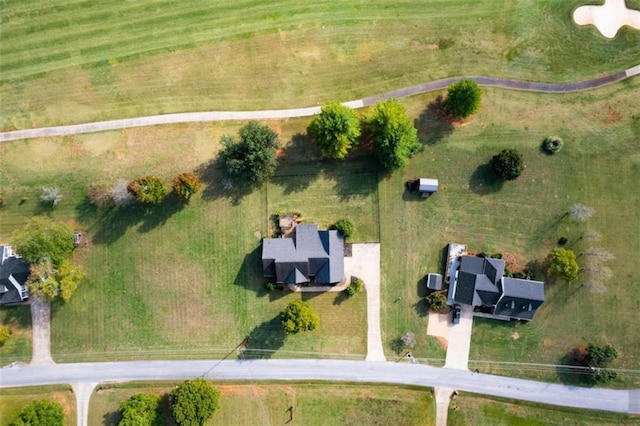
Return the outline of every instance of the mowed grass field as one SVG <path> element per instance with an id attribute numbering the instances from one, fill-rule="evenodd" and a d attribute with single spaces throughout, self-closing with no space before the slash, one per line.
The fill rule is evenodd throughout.
<path id="1" fill-rule="evenodd" d="M 68 425 L 72 425 L 76 423 L 76 405 L 74 393 L 69 386 L 39 386 L 41 387 L 14 388 L 0 389 L 0 426 L 7 426 L 12 425 L 16 418 L 27 405 L 36 400 L 42 399 L 59 403 L 62 406 L 64 415 L 64 424 Z"/>
<path id="2" fill-rule="evenodd" d="M 346 101 L 440 78 L 461 75 L 483 75 L 540 81 L 571 81 L 592 78 L 634 66 L 640 56 L 640 32 L 625 27 L 614 40 L 605 39 L 592 27 L 579 27 L 572 22 L 572 12 L 582 0 L 543 0 L 501 1 L 466 0 L 392 1 L 388 0 L 308 1 L 199 0 L 189 1 L 69 1 L 29 2 L 9 0 L 0 7 L 0 97 L 0 129 L 7 130 L 175 112 L 203 110 L 249 110 L 308 106 L 334 99 Z M 640 0 L 627 0 L 627 4 L 640 10 Z"/>
<path id="3" fill-rule="evenodd" d="M 638 419 L 624 414 L 611 413 L 588 410 L 581 410 L 495 398 L 489 398 L 463 393 L 451 402 L 448 414 L 448 424 L 456 426 L 472 425 L 523 426 L 566 425 L 591 425 L 595 426 L 616 425 L 630 425 L 637 424 Z"/>
<path id="4" fill-rule="evenodd" d="M 241 383 L 213 383 L 222 395 L 220 409 L 207 424 L 242 425 L 269 424 L 284 424 L 290 420 L 289 407 L 293 407 L 293 422 L 306 425 L 348 424 L 352 425 L 384 425 L 396 422 L 406 425 L 434 425 L 435 405 L 431 390 L 384 386 L 368 386 L 343 384 L 295 383 L 280 384 L 274 383 Z M 119 418 L 117 411 L 120 402 L 137 393 L 152 393 L 163 395 L 171 391 L 174 384 L 156 384 L 132 383 L 122 387 L 99 389 L 93 393 L 89 414 L 89 423 L 93 425 L 116 425 Z"/>
<path id="5" fill-rule="evenodd" d="M 40 209 L 36 203 L 42 185 L 58 185 L 66 197 L 52 215 L 88 232 L 92 243 L 77 249 L 74 255 L 86 266 L 88 278 L 70 303 L 53 309 L 53 349 L 56 360 L 224 356 L 249 334 L 255 338 L 246 356 L 268 356 L 277 349 L 275 356 L 332 356 L 363 357 L 366 346 L 366 306 L 364 294 L 346 301 L 328 294 L 307 299 L 321 315 L 321 330 L 283 340 L 274 318 L 287 302 L 300 295 L 264 292 L 258 259 L 260 238 L 271 233 L 269 216 L 279 210 L 300 210 L 305 218 L 327 224 L 343 216 L 351 217 L 359 228 L 356 241 L 380 241 L 382 258 L 382 328 L 388 359 L 394 359 L 394 341 L 410 330 L 418 337 L 414 355 L 438 364 L 445 351 L 425 335 L 424 275 L 431 271 L 441 271 L 443 248 L 453 240 L 477 250 L 514 253 L 525 263 L 542 260 L 560 236 L 566 236 L 575 250 L 599 249 L 612 255 L 604 277 L 584 275 L 575 285 L 549 282 L 546 302 L 530 325 L 476 321 L 471 349 L 471 360 L 558 363 L 571 348 L 593 340 L 611 343 L 620 351 L 615 368 L 639 369 L 640 338 L 634 328 L 623 326 L 638 310 L 640 295 L 632 285 L 637 279 L 635 256 L 640 250 L 638 215 L 639 199 L 631 189 L 640 176 L 638 100 L 639 80 L 635 79 L 586 93 L 555 95 L 487 90 L 480 113 L 467 126 L 451 129 L 436 118 L 430 106 L 437 93 L 403 100 L 416 121 L 424 147 L 405 169 L 389 176 L 378 173 L 378 166 L 361 151 L 344 162 L 318 161 L 315 149 L 303 135 L 308 120 L 289 120 L 269 123 L 282 135 L 281 169 L 268 185 L 248 195 L 222 189 L 222 173 L 208 163 L 216 156 L 219 135 L 235 131 L 241 123 L 164 126 L 87 135 L 7 143 L 0 146 L 5 207 L 0 210 L 0 231 L 3 239 Z M 208 187 L 180 211 L 167 204 L 149 213 L 133 210 L 102 215 L 87 208 L 83 186 L 92 181 L 126 179 L 153 172 L 168 178 L 184 170 L 204 168 Z M 491 156 L 507 146 L 522 150 L 527 168 L 518 180 L 499 186 L 488 177 L 484 166 Z M 438 177 L 442 190 L 426 201 L 404 192 L 404 181 L 421 176 Z M 574 202 L 594 207 L 596 214 L 580 225 L 560 218 Z M 565 148 L 556 156 L 546 156 L 538 150 L 543 137 L 556 133 L 565 139 Z M 532 375 L 520 365 L 509 374 Z M 586 233 L 599 233 L 599 239 L 579 239 Z M 30 199 L 20 206 L 22 195 Z"/>

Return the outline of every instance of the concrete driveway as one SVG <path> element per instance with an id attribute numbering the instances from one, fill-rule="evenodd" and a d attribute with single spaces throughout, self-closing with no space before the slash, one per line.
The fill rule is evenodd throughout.
<path id="1" fill-rule="evenodd" d="M 459 324 L 452 324 L 449 318 L 448 344 L 446 358 L 445 368 L 465 370 L 468 370 L 468 366 L 470 343 L 473 321 L 473 307 L 469 305 L 461 305 L 461 316 Z"/>
<path id="2" fill-rule="evenodd" d="M 367 300 L 367 350 L 366 361 L 386 361 L 382 344 L 380 324 L 380 245 L 376 243 L 352 244 L 352 256 L 344 259 L 345 274 L 357 277 L 364 281 Z"/>

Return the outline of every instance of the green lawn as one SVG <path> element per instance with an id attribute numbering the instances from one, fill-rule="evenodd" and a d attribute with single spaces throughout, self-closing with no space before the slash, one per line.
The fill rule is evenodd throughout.
<path id="1" fill-rule="evenodd" d="M 516 426 L 572 425 L 591 425 L 595 426 L 616 425 L 628 425 L 637 424 L 639 418 L 621 414 L 587 410 L 581 410 L 496 398 L 482 397 L 471 394 L 462 393 L 450 403 L 447 423 L 453 426 L 475 425 Z"/>
<path id="2" fill-rule="evenodd" d="M 279 349 L 275 356 L 310 356 L 334 354 L 362 357 L 366 349 L 365 296 L 342 302 L 333 295 L 316 296 L 308 301 L 321 313 L 322 330 L 283 340 L 273 318 L 296 295 L 264 292 L 259 267 L 259 238 L 271 234 L 269 216 L 277 211 L 299 210 L 305 219 L 328 224 L 343 216 L 351 217 L 359 228 L 354 240 L 382 242 L 382 326 L 388 359 L 394 358 L 393 341 L 409 330 L 419 338 L 414 355 L 439 365 L 445 353 L 435 340 L 425 336 L 424 275 L 441 269 L 443 249 L 449 241 L 464 243 L 478 250 L 515 253 L 524 262 L 539 262 L 562 235 L 578 253 L 598 249 L 612 255 L 598 274 L 587 273 L 573 286 L 549 281 L 546 301 L 531 324 L 516 325 L 476 320 L 471 349 L 471 360 L 558 363 L 572 347 L 594 340 L 612 343 L 621 355 L 613 367 L 636 370 L 640 364 L 640 338 L 633 327 L 621 327 L 637 314 L 640 294 L 631 287 L 638 277 L 634 254 L 640 252 L 640 240 L 628 237 L 639 233 L 639 198 L 630 188 L 640 179 L 638 102 L 639 78 L 597 90 L 578 94 L 551 95 L 487 89 L 480 113 L 468 124 L 453 130 L 438 120 L 429 106 L 436 94 L 424 95 L 403 101 L 415 117 L 425 147 L 405 169 L 389 176 L 381 174 L 368 156 L 360 151 L 344 162 L 318 161 L 317 152 L 303 135 L 307 119 L 270 122 L 287 145 L 280 154 L 282 166 L 270 184 L 246 196 L 239 185 L 232 191 L 223 190 L 220 170 L 207 166 L 207 188 L 186 207 L 177 211 L 169 203 L 149 213 L 135 210 L 102 216 L 87 208 L 82 195 L 86 182 L 134 177 L 152 171 L 168 179 L 179 172 L 200 167 L 216 155 L 219 134 L 235 131 L 241 123 L 164 126 L 61 138 L 51 138 L 9 143 L 0 145 L 0 175 L 5 206 L 0 211 L 0 236 L 5 239 L 39 209 L 36 202 L 42 185 L 59 185 L 65 198 L 52 216 L 67 220 L 93 237 L 92 243 L 76 250 L 74 256 L 86 266 L 88 278 L 69 305 L 53 308 L 53 352 L 57 360 L 145 357 L 223 356 L 251 332 L 253 349 Z M 488 178 L 484 164 L 504 146 L 522 150 L 527 168 L 520 179 L 500 186 Z M 402 192 L 404 181 L 420 176 L 439 177 L 443 189 L 427 201 Z M 560 217 L 575 202 L 594 207 L 597 214 L 582 224 Z M 542 154 L 538 148 L 543 138 L 553 133 L 565 138 L 565 149 L 554 157 Z M 514 367 L 513 375 L 531 375 L 524 368 Z M 597 231 L 600 240 L 582 238 Z M 623 373 L 623 383 L 636 381 Z M 20 206 L 22 195 L 30 199 Z M 254 350 L 248 356 L 262 356 Z"/>
<path id="3" fill-rule="evenodd" d="M 8 340 L 2 345 L 0 345 L 0 365 L 4 365 L 15 361 L 26 362 L 30 362 L 32 349 L 31 338 L 31 314 L 28 306 L 20 306 L 18 307 L 4 308 L 0 310 L 0 326 L 5 326 L 10 328 L 12 333 Z"/>
<path id="4" fill-rule="evenodd" d="M 637 65 L 640 54 L 640 32 L 625 27 L 614 40 L 605 39 L 592 27 L 577 27 L 570 16 L 582 0 L 529 0 L 510 2 L 429 0 L 420 2 L 380 0 L 318 1 L 234 1 L 143 1 L 123 3 L 115 0 L 27 2 L 14 0 L 5 2 L 1 8 L 0 61 L 0 129 L 24 128 L 183 111 L 281 108 L 312 105 L 334 99 L 354 99 L 444 77 L 459 75 L 486 75 L 542 81 L 568 81 L 591 78 Z M 640 0 L 630 0 L 626 3 L 640 10 Z"/>
<path id="5" fill-rule="evenodd" d="M 289 407 L 293 406 L 294 423 L 308 425 L 346 424 L 353 425 L 386 425 L 399 422 L 404 425 L 434 425 L 435 405 L 431 390 L 384 386 L 371 386 L 340 384 L 296 383 L 279 384 L 271 383 L 215 383 L 215 387 L 222 392 L 221 407 L 208 424 L 241 425 L 270 424 L 283 424 L 290 420 Z M 140 383 L 132 383 L 122 387 L 99 389 L 92 396 L 88 422 L 93 425 L 116 425 L 118 418 L 117 410 L 120 402 L 134 394 L 143 392 L 164 395 L 173 388 L 172 383 L 147 385 Z"/>
<path id="6" fill-rule="evenodd" d="M 23 408 L 30 403 L 39 399 L 43 399 L 59 403 L 62 406 L 65 417 L 65 425 L 72 425 L 76 424 L 76 403 L 74 394 L 71 388 L 67 386 L 43 386 L 39 387 L 15 388 L 0 389 L 0 426 L 7 426 L 11 425 Z"/>

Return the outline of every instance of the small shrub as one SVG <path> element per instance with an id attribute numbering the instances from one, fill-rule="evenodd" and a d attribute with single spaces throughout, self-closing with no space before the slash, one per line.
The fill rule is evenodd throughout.
<path id="1" fill-rule="evenodd" d="M 496 259 L 502 259 L 503 257 L 502 253 L 496 253 L 492 255 L 489 257 Z"/>
<path id="2" fill-rule="evenodd" d="M 129 192 L 127 188 L 128 184 L 125 180 L 119 180 L 111 189 L 111 197 L 115 205 L 120 207 L 124 207 L 130 205 L 135 201 L 135 197 Z"/>
<path id="3" fill-rule="evenodd" d="M 88 199 L 92 204 L 98 208 L 105 208 L 109 206 L 114 203 L 112 193 L 112 189 L 108 183 L 104 182 L 96 182 L 88 185 L 86 190 Z"/>
<path id="4" fill-rule="evenodd" d="M 550 136 L 545 138 L 543 142 L 543 149 L 550 154 L 558 153 L 563 147 L 564 143 L 562 139 L 556 136 Z"/>
<path id="5" fill-rule="evenodd" d="M 267 292 L 271 292 L 275 290 L 275 284 L 272 282 L 268 282 L 265 284 L 265 288 Z"/>
<path id="6" fill-rule="evenodd" d="M 345 288 L 344 292 L 350 297 L 358 293 L 362 292 L 362 291 L 364 287 L 364 283 L 360 278 L 354 277 L 353 277 L 349 286 Z"/>
<path id="7" fill-rule="evenodd" d="M 335 229 L 343 235 L 346 240 L 351 236 L 352 236 L 355 231 L 355 226 L 353 222 L 349 219 L 344 218 L 337 221 L 333 226 Z"/>
<path id="8" fill-rule="evenodd" d="M 8 340 L 12 333 L 12 331 L 10 328 L 6 327 L 0 327 L 0 346 L 2 345 Z"/>
<path id="9" fill-rule="evenodd" d="M 29 200 L 29 197 L 25 196 L 22 196 L 19 205 L 21 205 L 25 203 Z"/>
<path id="10" fill-rule="evenodd" d="M 509 181 L 514 180 L 521 174 L 524 169 L 524 164 L 522 154 L 515 149 L 505 149 L 491 158 L 490 167 L 498 178 Z"/>
<path id="11" fill-rule="evenodd" d="M 191 173 L 181 173 L 174 178 L 172 185 L 173 190 L 177 195 L 185 200 L 189 200 L 191 196 L 198 192 L 201 188 L 202 184 L 199 178 L 195 174 Z"/>
<path id="12" fill-rule="evenodd" d="M 58 187 L 42 187 L 42 193 L 39 199 L 43 202 L 41 203 L 52 206 L 56 206 L 63 198 Z"/>
<path id="13" fill-rule="evenodd" d="M 567 244 L 568 240 L 566 237 L 562 237 L 557 241 L 558 245 L 563 246 L 566 244 Z"/>
<path id="14" fill-rule="evenodd" d="M 446 301 L 446 297 L 443 293 L 439 292 L 433 292 L 427 296 L 426 300 L 430 308 L 435 311 L 441 311 L 447 308 Z"/>
<path id="15" fill-rule="evenodd" d="M 153 175 L 149 175 L 130 181 L 126 189 L 140 202 L 151 205 L 160 204 L 168 194 L 168 189 L 165 183 L 159 178 Z"/>

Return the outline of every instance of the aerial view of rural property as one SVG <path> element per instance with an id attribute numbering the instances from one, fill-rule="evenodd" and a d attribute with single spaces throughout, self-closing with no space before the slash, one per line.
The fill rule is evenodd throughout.
<path id="1" fill-rule="evenodd" d="M 0 426 L 409 425 L 640 425 L 640 0 L 1 0 L 0 5 Z"/>

